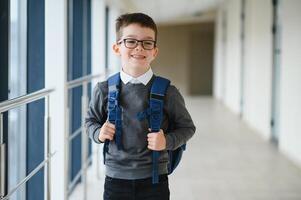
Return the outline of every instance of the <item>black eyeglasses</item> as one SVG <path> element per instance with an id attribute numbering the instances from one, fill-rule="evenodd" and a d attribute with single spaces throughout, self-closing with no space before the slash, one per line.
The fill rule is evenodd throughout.
<path id="1" fill-rule="evenodd" d="M 123 42 L 125 46 L 126 47 L 130 49 L 133 49 L 137 47 L 139 42 L 142 44 L 143 49 L 147 50 L 151 50 L 155 48 L 156 46 L 156 41 L 150 40 L 138 40 L 130 38 L 126 38 L 128 39 L 124 39 L 118 42 L 117 43 L 117 44 L 121 44 Z"/>

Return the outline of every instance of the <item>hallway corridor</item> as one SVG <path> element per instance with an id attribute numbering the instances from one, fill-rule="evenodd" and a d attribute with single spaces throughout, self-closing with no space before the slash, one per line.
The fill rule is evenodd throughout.
<path id="1" fill-rule="evenodd" d="M 210 200 L 301 200 L 301 170 L 295 166 L 283 156 L 278 151 L 275 146 L 265 141 L 241 121 L 238 116 L 234 115 L 223 106 L 211 98 L 187 98 L 186 101 L 197 128 L 197 132 L 188 145 L 181 166 L 174 175 L 170 176 L 171 200 L 199 200 L 203 199 Z"/>
<path id="2" fill-rule="evenodd" d="M 301 200 L 301 170 L 286 158 L 278 152 L 276 146 L 262 139 L 256 132 L 245 125 L 237 116 L 233 114 L 217 101 L 209 97 L 191 97 L 186 99 L 186 103 L 197 128 L 197 132 L 187 146 L 181 165 L 170 177 L 171 200 Z M 102 192 L 103 182 L 96 180 L 95 169 L 90 169 L 88 180 L 88 199 L 99 199 Z M 81 199 L 81 195 L 79 186 L 71 196 L 71 200 Z"/>

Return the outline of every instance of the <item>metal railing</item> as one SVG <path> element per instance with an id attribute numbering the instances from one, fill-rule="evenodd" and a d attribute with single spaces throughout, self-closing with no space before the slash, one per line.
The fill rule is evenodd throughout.
<path id="1" fill-rule="evenodd" d="M 50 121 L 49 110 L 49 96 L 55 89 L 43 89 L 32 93 L 9 100 L 0 103 L 0 164 L 1 162 L 0 169 L 0 200 L 7 200 L 24 184 L 29 180 L 40 170 L 44 167 L 44 186 L 45 196 L 44 194 L 46 200 L 50 200 L 50 176 L 51 158 L 56 153 L 51 153 L 50 145 L 50 134 L 49 125 Z M 6 181 L 7 177 L 6 168 L 6 164 L 7 160 L 6 156 L 7 146 L 4 142 L 3 123 L 3 113 L 20 106 L 28 104 L 41 99 L 45 97 L 45 102 L 44 135 L 44 160 L 34 169 L 22 180 L 17 184 L 11 190 L 6 193 L 7 186 Z"/>
<path id="2" fill-rule="evenodd" d="M 92 156 L 88 157 L 88 150 L 89 142 L 87 134 L 85 129 L 84 122 L 87 111 L 89 98 L 88 95 L 88 85 L 93 79 L 102 77 L 104 78 L 108 75 L 109 71 L 107 69 L 103 74 L 91 75 L 85 76 L 68 82 L 66 87 L 68 96 L 69 94 L 69 90 L 77 87 L 82 86 L 81 109 L 82 107 L 81 114 L 82 118 L 81 123 L 81 127 L 76 130 L 70 134 L 70 122 L 68 117 L 67 121 L 67 125 L 65 133 L 65 141 L 66 139 L 65 146 L 65 181 L 66 179 L 65 188 L 65 199 L 67 200 L 72 191 L 78 182 L 80 178 L 82 183 L 83 189 L 83 200 L 87 200 L 87 169 L 92 161 Z M 71 164 L 70 161 L 71 161 L 70 157 L 72 152 L 71 152 L 70 144 L 77 135 L 81 134 L 81 168 L 78 173 L 74 176 L 73 180 L 70 182 L 69 172 Z M 68 106 L 67 111 L 67 115 L 69 118 L 70 111 Z"/>

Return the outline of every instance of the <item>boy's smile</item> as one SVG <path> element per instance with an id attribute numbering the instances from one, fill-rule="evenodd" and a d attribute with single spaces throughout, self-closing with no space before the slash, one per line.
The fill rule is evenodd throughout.
<path id="1" fill-rule="evenodd" d="M 147 72 L 150 67 L 150 64 L 154 59 L 157 55 L 159 49 L 155 46 L 149 50 L 145 50 L 153 46 L 155 39 L 155 33 L 152 29 L 140 26 L 139 24 L 130 24 L 122 29 L 122 37 L 117 44 L 113 44 L 113 49 L 116 54 L 121 57 L 121 62 L 123 71 L 128 74 L 134 77 L 137 77 Z"/>

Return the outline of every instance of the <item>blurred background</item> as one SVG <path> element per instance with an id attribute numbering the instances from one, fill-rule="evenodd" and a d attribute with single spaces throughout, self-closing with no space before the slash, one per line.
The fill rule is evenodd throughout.
<path id="1" fill-rule="evenodd" d="M 129 0 L 0 0 L 0 200 L 39 200 L 43 199 L 64 200 L 84 200 L 102 199 L 103 185 L 105 174 L 102 159 L 102 145 L 93 144 L 86 136 L 83 121 L 91 95 L 91 91 L 97 82 L 105 80 L 108 76 L 120 70 L 121 65 L 118 57 L 113 54 L 112 47 L 115 41 L 115 20 L 121 14 L 129 12 L 143 12 L 151 16 L 157 24 L 159 55 L 152 65 L 154 73 L 168 78 L 182 92 L 197 129 L 196 134 L 188 143 L 181 164 L 169 178 L 171 200 L 197 200 L 201 199 L 220 200 L 301 200 L 301 106 L 301 59 L 300 55 L 301 33 L 301 0 L 295 0 Z"/>

